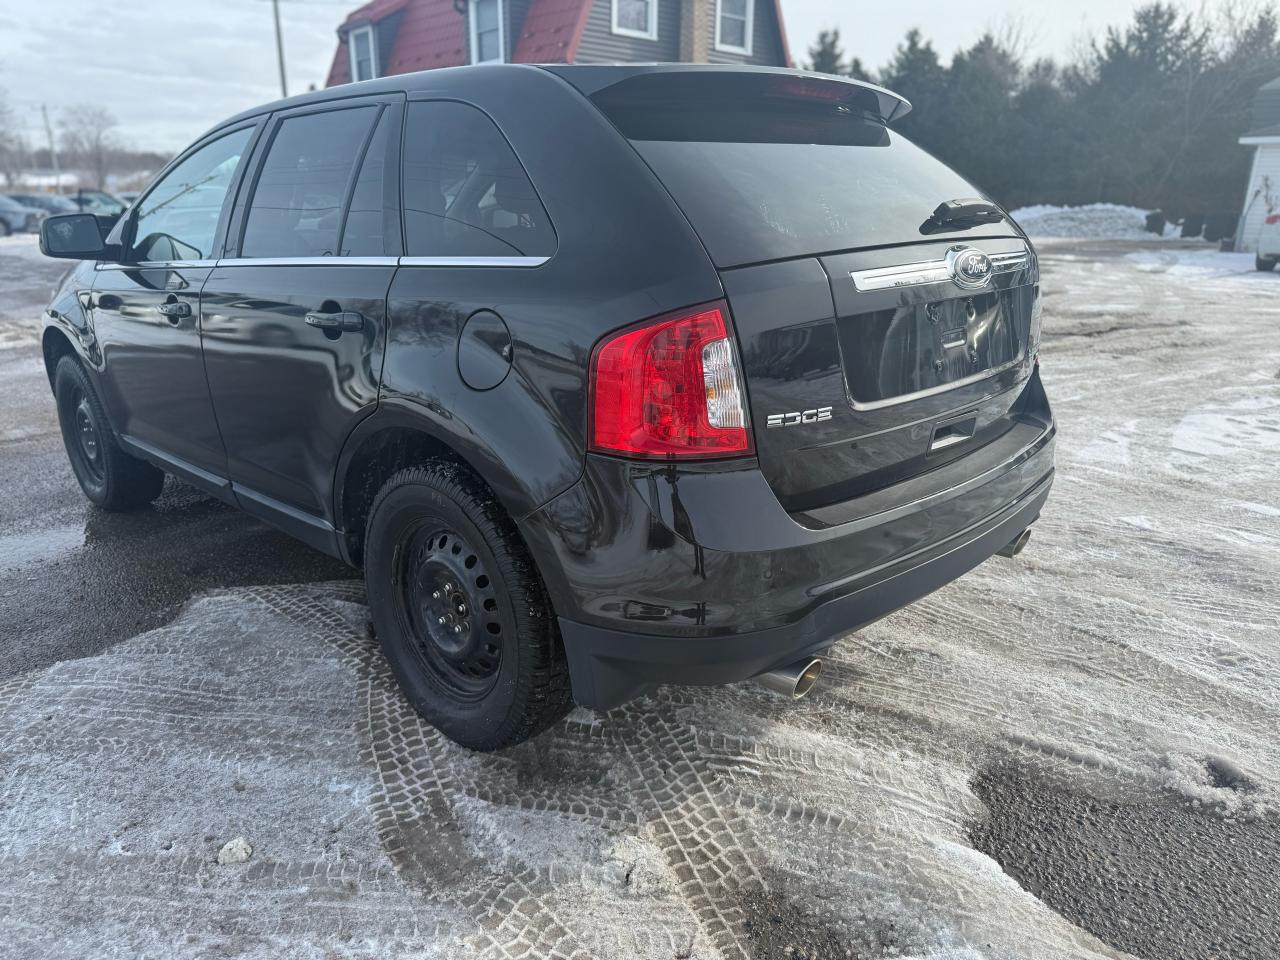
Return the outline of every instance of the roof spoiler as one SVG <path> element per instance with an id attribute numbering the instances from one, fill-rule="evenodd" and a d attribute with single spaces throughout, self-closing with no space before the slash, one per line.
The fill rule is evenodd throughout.
<path id="1" fill-rule="evenodd" d="M 542 65 L 545 69 L 557 75 L 588 97 L 628 80 L 646 76 L 712 74 L 793 78 L 796 84 L 812 85 L 813 90 L 848 88 L 848 100 L 859 100 L 859 105 L 875 113 L 887 124 L 900 119 L 913 109 L 910 102 L 900 95 L 877 85 L 849 78 L 785 68 L 673 63 L 669 64 L 615 65 Z"/>

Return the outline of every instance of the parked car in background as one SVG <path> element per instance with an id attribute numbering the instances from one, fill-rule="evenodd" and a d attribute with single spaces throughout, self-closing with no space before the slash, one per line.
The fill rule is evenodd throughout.
<path id="1" fill-rule="evenodd" d="M 48 215 L 74 213 L 79 212 L 79 207 L 69 199 L 55 194 L 40 194 L 10 193 L 9 198 L 22 205 L 42 210 Z"/>
<path id="2" fill-rule="evenodd" d="M 87 213 L 104 218 L 118 218 L 128 206 L 117 197 L 104 191 L 90 190 L 79 190 L 66 197 L 75 204 L 80 212 Z"/>
<path id="3" fill-rule="evenodd" d="M 1273 213 L 1266 216 L 1261 227 L 1255 261 L 1256 270 L 1268 272 L 1273 271 L 1280 260 L 1280 213 Z"/>
<path id="4" fill-rule="evenodd" d="M 117 191 L 114 195 L 127 205 L 131 205 L 140 195 L 140 191 Z"/>
<path id="5" fill-rule="evenodd" d="M 43 210 L 25 205 L 13 200 L 6 196 L 0 194 L 0 236 L 7 236 L 14 233 L 36 232 L 40 229 L 40 225 L 47 215 Z"/>
<path id="6" fill-rule="evenodd" d="M 1040 286 L 1036 251 L 1003 210 L 887 124 L 911 109 L 900 96 L 869 84 L 781 69 L 690 66 L 486 66 L 401 75 L 271 103 L 224 122 L 179 156 L 103 239 L 98 218 L 75 214 L 46 221 L 41 249 L 79 263 L 45 311 L 44 356 L 71 465 L 88 499 L 111 510 L 151 502 L 170 473 L 364 570 L 375 633 L 409 700 L 447 736 L 478 750 L 508 746 L 537 733 L 579 703 L 605 711 L 665 683 L 714 684 L 754 678 L 792 697 L 809 689 L 833 641 L 942 586 L 997 553 L 1013 556 L 1024 544 L 1052 485 L 1055 426 L 1039 373 Z"/>

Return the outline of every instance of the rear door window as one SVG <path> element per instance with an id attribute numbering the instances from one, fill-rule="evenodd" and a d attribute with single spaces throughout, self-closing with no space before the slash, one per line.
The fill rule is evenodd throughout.
<path id="1" fill-rule="evenodd" d="M 593 95 L 592 100 L 646 160 L 691 221 L 717 264 L 723 267 L 843 250 L 937 239 L 941 234 L 924 228 L 932 212 L 944 201 L 982 196 L 981 192 L 945 165 L 889 129 L 877 113 L 877 99 L 869 90 L 848 83 L 772 74 L 725 73 L 645 75 L 625 80 Z M 961 238 L 1014 235 L 1010 223 L 978 226 L 957 234 Z"/>
<path id="2" fill-rule="evenodd" d="M 454 102 L 416 102 L 407 107 L 403 179 L 406 252 L 408 256 L 457 258 L 476 257 L 545 257 L 554 254 L 556 239 L 551 222 L 528 176 L 503 135 L 489 117 L 474 107 Z"/>
<path id="3" fill-rule="evenodd" d="M 280 123 L 261 168 L 247 214 L 240 256 L 250 258 L 300 258 L 338 255 L 343 213 L 357 164 L 373 122 L 379 111 L 375 105 L 288 117 Z"/>
<path id="4" fill-rule="evenodd" d="M 340 247 L 342 256 L 381 256 L 398 251 L 399 243 L 395 238 L 399 231 L 398 205 L 387 181 L 394 179 L 394 168 L 388 165 L 398 160 L 398 152 L 394 150 L 391 140 L 395 125 L 396 110 L 386 109 L 382 114 L 361 164 L 345 220 Z"/>

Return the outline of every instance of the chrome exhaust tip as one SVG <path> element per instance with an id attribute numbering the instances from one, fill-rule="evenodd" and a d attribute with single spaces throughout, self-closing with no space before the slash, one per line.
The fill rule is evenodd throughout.
<path id="1" fill-rule="evenodd" d="M 1030 538 L 1031 534 L 1030 528 L 1026 528 L 1021 532 L 1011 541 L 998 551 L 998 555 L 1003 557 L 1010 558 L 1016 557 L 1025 547 Z"/>
<path id="2" fill-rule="evenodd" d="M 805 697 L 816 683 L 823 670 L 823 661 L 817 658 L 806 658 L 780 668 L 757 675 L 753 679 L 764 687 L 795 700 Z"/>

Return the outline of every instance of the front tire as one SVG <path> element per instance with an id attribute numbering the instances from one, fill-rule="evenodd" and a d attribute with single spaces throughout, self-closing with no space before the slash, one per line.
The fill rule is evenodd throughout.
<path id="1" fill-rule="evenodd" d="M 1264 272 L 1270 272 L 1274 270 L 1278 261 L 1273 258 L 1265 258 L 1260 255 L 1255 255 L 1255 266 L 1257 271 Z"/>
<path id="2" fill-rule="evenodd" d="M 371 615 L 380 644 L 407 698 L 420 713 L 450 739 L 470 749 L 487 751 L 515 745 L 546 729 L 572 708 L 567 668 L 547 593 L 516 529 L 493 495 L 462 465 L 440 462 L 403 470 L 391 478 L 374 499 L 366 529 L 364 564 Z"/>
<path id="3" fill-rule="evenodd" d="M 66 355 L 59 360 L 54 377 L 55 395 L 60 426 L 70 463 L 84 493 L 90 501 L 106 510 L 119 511 L 139 508 L 151 502 L 161 493 L 165 474 L 152 465 L 126 454 L 117 441 L 108 417 L 85 371 L 73 356 Z"/>

